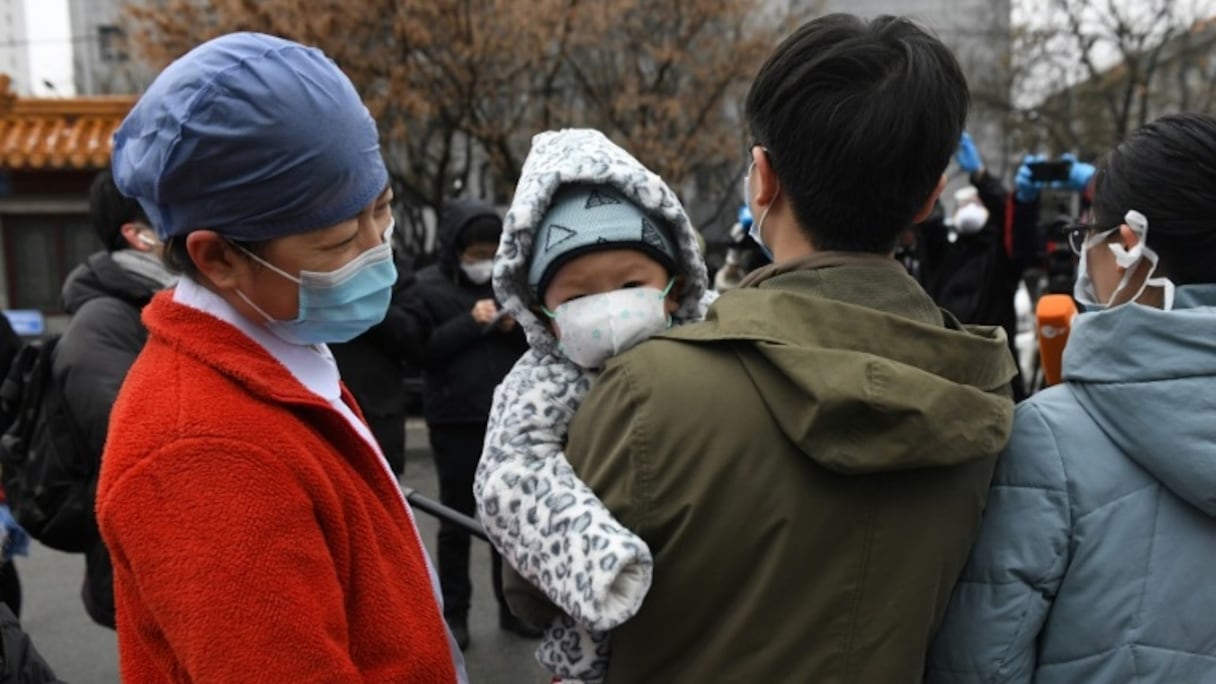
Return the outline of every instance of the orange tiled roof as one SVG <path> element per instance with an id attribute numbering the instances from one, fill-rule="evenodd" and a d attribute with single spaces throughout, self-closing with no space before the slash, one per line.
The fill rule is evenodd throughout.
<path id="1" fill-rule="evenodd" d="M 109 164 L 113 134 L 136 101 L 135 96 L 115 96 L 68 98 L 18 98 L 4 92 L 7 79 L 0 75 L 0 168 L 11 170 L 98 169 Z"/>

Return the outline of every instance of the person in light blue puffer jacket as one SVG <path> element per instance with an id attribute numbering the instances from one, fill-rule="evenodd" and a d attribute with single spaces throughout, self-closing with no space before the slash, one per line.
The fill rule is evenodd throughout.
<path id="1" fill-rule="evenodd" d="M 1157 120 L 1133 133 L 1111 153 L 1096 175 L 1092 225 L 1077 226 L 1071 240 L 1082 256 L 1075 296 L 1086 311 L 1075 319 L 1063 360 L 1063 382 L 1018 405 L 1012 439 L 999 459 L 979 537 L 932 648 L 926 678 L 930 682 L 1142 683 L 1216 682 L 1216 119 L 1200 115 L 1173 115 Z"/>

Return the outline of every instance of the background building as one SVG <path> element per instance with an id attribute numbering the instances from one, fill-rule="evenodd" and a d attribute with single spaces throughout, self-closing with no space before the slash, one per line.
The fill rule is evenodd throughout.
<path id="1" fill-rule="evenodd" d="M 976 140 L 986 164 L 994 174 L 1008 177 L 1021 152 L 1010 148 L 1007 115 L 1011 87 L 1009 69 L 1012 38 L 1011 19 L 1011 0 L 823 0 L 824 12 L 842 11 L 869 18 L 883 14 L 898 14 L 912 17 L 930 29 L 955 52 L 967 76 L 972 93 L 972 108 L 968 129 Z M 797 0 L 801 2 L 813 2 L 817 0 Z"/>
<path id="2" fill-rule="evenodd" d="M 73 65 L 76 92 L 81 95 L 133 94 L 141 92 L 151 81 L 154 74 L 134 56 L 123 21 L 120 0 L 69 0 L 68 4 L 71 29 L 74 45 Z"/>
<path id="3" fill-rule="evenodd" d="M 66 322 L 60 302 L 60 288 L 68 273 L 91 253 L 103 248 L 90 224 L 88 209 L 88 188 L 95 174 L 109 163 L 113 133 L 133 105 L 135 97 L 22 98 L 9 91 L 7 77 L 0 74 L 0 308 L 41 312 L 46 318 L 46 331 L 60 330 Z"/>
<path id="4" fill-rule="evenodd" d="M 27 95 L 31 93 L 29 42 L 24 9 L 24 0 L 0 0 L 0 73 L 7 73 L 11 79 L 10 87 L 13 92 L 22 95 Z"/>

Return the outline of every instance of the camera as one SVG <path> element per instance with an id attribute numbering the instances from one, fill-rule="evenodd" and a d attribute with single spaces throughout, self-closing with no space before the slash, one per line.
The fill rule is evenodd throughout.
<path id="1" fill-rule="evenodd" d="M 1044 292 L 1050 294 L 1071 294 L 1077 275 L 1077 260 L 1068 243 L 1067 229 L 1075 223 L 1079 209 L 1076 194 L 1066 191 L 1044 189 L 1041 198 L 1041 219 L 1038 230 L 1044 247 L 1043 256 L 1046 280 Z"/>
<path id="2" fill-rule="evenodd" d="M 1068 181 L 1071 175 L 1073 162 L 1066 159 L 1055 161 L 1047 161 L 1031 162 L 1027 164 L 1031 174 L 1031 180 L 1037 182 L 1061 182 Z"/>

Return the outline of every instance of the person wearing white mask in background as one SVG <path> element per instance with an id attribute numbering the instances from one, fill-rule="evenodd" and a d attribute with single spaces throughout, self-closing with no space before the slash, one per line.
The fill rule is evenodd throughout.
<path id="1" fill-rule="evenodd" d="M 990 214 L 980 199 L 978 190 L 972 185 L 958 189 L 954 194 L 956 205 L 952 223 L 952 230 L 959 235 L 971 235 L 979 232 L 987 225 Z"/>
<path id="2" fill-rule="evenodd" d="M 1216 681 L 1216 584 L 1210 571 L 1216 564 L 1216 260 L 1216 119 L 1204 114 L 1166 115 L 1132 133 L 1098 166 L 1091 217 L 1070 229 L 1070 244 L 1081 256 L 1074 295 L 1083 310 L 1074 320 L 1063 358 L 1063 382 L 1036 394 L 1017 408 L 1012 439 L 998 463 L 977 544 L 936 639 L 928 672 L 929 682 L 1150 683 Z"/>
<path id="3" fill-rule="evenodd" d="M 148 88 L 115 134 L 112 166 L 117 189 L 140 202 L 180 279 L 174 289 L 157 294 L 143 312 L 150 337 L 122 386 L 111 417 L 97 493 L 97 519 L 113 562 L 118 641 L 124 683 L 276 681 L 467 682 L 463 660 L 442 620 L 438 587 L 408 505 L 353 397 L 343 386 L 327 343 L 348 341 L 384 319 L 396 273 L 391 256 L 392 198 L 375 123 L 349 80 L 322 51 L 261 33 L 233 33 L 203 43 L 167 67 Z"/>
<path id="4" fill-rule="evenodd" d="M 954 191 L 955 206 L 950 219 L 942 220 L 946 211 L 936 212 L 916 229 L 917 254 L 920 258 L 918 280 L 937 304 L 966 324 L 999 326 L 1004 329 L 1013 357 L 1017 359 L 1017 314 L 1015 303 L 1020 274 L 1006 247 L 1006 210 L 1010 193 L 999 178 L 989 173 L 971 136 L 964 131 L 953 157 L 958 168 L 967 173 L 970 184 Z M 1020 368 L 1012 384 L 1015 402 L 1024 399 L 1026 392 Z"/>
<path id="5" fill-rule="evenodd" d="M 437 262 L 418 272 L 418 291 L 432 323 L 432 336 L 420 360 L 424 377 L 423 411 L 439 482 L 439 500 L 445 505 L 469 516 L 474 515 L 473 480 L 483 446 L 493 391 L 527 347 L 524 335 L 512 316 L 503 314 L 496 303 L 490 280 L 494 257 L 502 231 L 502 220 L 491 204 L 475 199 L 456 199 L 445 204 L 439 217 Z M 469 644 L 468 615 L 473 597 L 469 572 L 470 534 L 459 526 L 441 519 L 438 535 L 438 570 L 444 598 L 445 617 L 462 649 Z M 535 639 L 541 632 L 512 616 L 502 595 L 501 557 L 491 553 L 492 586 L 499 606 L 499 624 L 503 629 Z"/>

